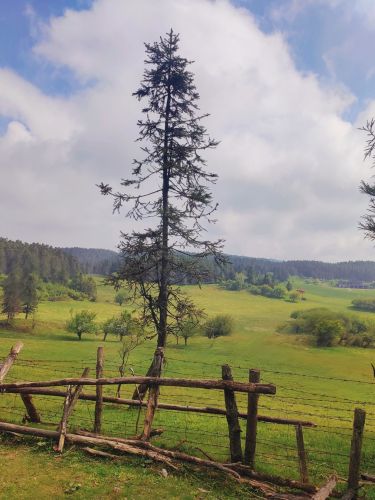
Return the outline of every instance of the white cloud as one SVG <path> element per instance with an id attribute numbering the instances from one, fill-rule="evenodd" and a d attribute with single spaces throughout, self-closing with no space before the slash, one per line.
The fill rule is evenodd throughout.
<path id="1" fill-rule="evenodd" d="M 132 223 L 112 214 L 108 199 L 100 197 L 94 185 L 102 180 L 111 183 L 129 175 L 132 158 L 139 156 L 135 124 L 141 108 L 131 94 L 139 82 L 143 69 L 144 41 L 152 42 L 172 27 L 181 34 L 181 53 L 196 61 L 192 67 L 201 96 L 201 111 L 213 113 L 206 124 L 212 135 L 222 141 L 218 149 L 208 155 L 209 168 L 219 173 L 220 179 L 215 189 L 215 197 L 220 203 L 217 224 L 210 233 L 227 239 L 226 250 L 231 253 L 284 258 L 288 257 L 334 259 L 373 257 L 372 244 L 363 241 L 356 228 L 360 216 L 365 211 L 366 201 L 358 192 L 357 186 L 366 172 L 362 162 L 363 136 L 341 116 L 354 97 L 338 87 L 326 87 L 313 75 L 302 74 L 296 68 L 285 40 L 280 34 L 267 35 L 262 33 L 249 13 L 223 0 L 140 0 L 133 2 L 118 0 L 97 0 L 91 10 L 76 12 L 70 10 L 43 27 L 34 51 L 38 58 L 57 67 L 67 67 L 83 82 L 90 82 L 90 86 L 67 98 L 50 97 L 9 70 L 0 70 L 0 113 L 13 119 L 6 134 L 0 138 L 0 170 L 7 181 L 0 186 L 1 212 L 15 206 L 9 220 L 1 218 L 0 235 L 71 245 L 113 247 L 117 243 L 120 229 L 129 229 Z"/>

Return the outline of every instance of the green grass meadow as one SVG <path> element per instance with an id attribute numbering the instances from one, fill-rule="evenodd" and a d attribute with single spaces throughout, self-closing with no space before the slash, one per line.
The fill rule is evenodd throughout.
<path id="1" fill-rule="evenodd" d="M 375 350 L 343 347 L 317 348 L 309 344 L 304 337 L 276 333 L 276 326 L 288 319 L 292 311 L 303 308 L 326 307 L 336 311 L 350 312 L 350 303 L 354 298 L 375 296 L 375 291 L 338 289 L 322 283 L 316 284 L 295 280 L 294 285 L 305 289 L 306 301 L 294 303 L 252 295 L 245 291 L 237 292 L 224 291 L 213 285 L 184 287 L 186 291 L 209 316 L 221 313 L 231 314 L 236 322 L 232 336 L 212 340 L 202 337 L 193 337 L 186 348 L 170 339 L 166 353 L 165 376 L 220 379 L 222 364 L 229 363 L 236 380 L 247 380 L 249 368 L 260 368 L 262 381 L 275 383 L 277 390 L 276 396 L 259 396 L 259 414 L 312 421 L 318 427 L 303 429 L 308 458 L 310 481 L 320 485 L 333 471 L 345 479 L 347 472 L 353 411 L 356 406 L 367 410 L 362 471 L 375 474 L 375 385 L 370 362 L 375 363 Z M 68 446 L 64 455 L 58 456 L 51 451 L 51 444 L 32 439 L 26 445 L 24 439 L 2 437 L 0 443 L 0 471 L 2 479 L 0 498 L 63 497 L 68 494 L 76 498 L 148 498 L 151 491 L 160 498 L 256 498 L 254 492 L 218 475 L 184 468 L 164 478 L 155 464 L 130 458 L 121 464 L 87 457 L 81 452 Z M 95 373 L 96 351 L 99 345 L 105 346 L 105 376 L 118 376 L 119 344 L 113 337 L 103 344 L 100 336 L 86 335 L 81 342 L 64 330 L 64 324 L 71 312 L 83 309 L 95 310 L 98 322 L 120 312 L 121 308 L 114 303 L 114 291 L 98 279 L 98 302 L 44 302 L 39 305 L 35 328 L 31 329 L 31 320 L 16 319 L 14 329 L 0 329 L 0 359 L 4 357 L 17 339 L 24 342 L 23 351 L 7 377 L 7 381 L 49 379 L 80 375 L 87 365 Z M 164 428 L 164 433 L 152 441 L 157 444 L 224 461 L 229 459 L 226 417 L 158 410 L 154 426 Z M 277 425 L 259 422 L 256 469 L 295 479 L 299 478 L 294 426 Z M 121 436 L 133 436 L 142 430 L 143 413 L 133 408 L 105 404 L 103 433 Z M 223 392 L 161 387 L 160 401 L 167 403 L 223 407 Z M 34 396 L 43 421 L 43 427 L 54 429 L 60 419 L 63 399 Z M 20 423 L 25 413 L 19 395 L 0 395 L 0 420 Z M 149 341 L 132 353 L 126 373 L 144 374 L 151 360 L 155 343 Z M 70 429 L 80 428 L 93 429 L 94 403 L 79 401 L 70 421 Z M 238 407 L 246 412 L 247 396 L 238 394 Z M 130 397 L 134 387 L 122 388 L 122 397 Z M 115 387 L 105 387 L 105 394 L 115 395 Z M 375 498 L 375 492 L 367 489 L 367 498 Z M 372 313 L 357 312 L 360 316 L 375 317 Z M 13 474 L 6 474 L 10 466 Z"/>

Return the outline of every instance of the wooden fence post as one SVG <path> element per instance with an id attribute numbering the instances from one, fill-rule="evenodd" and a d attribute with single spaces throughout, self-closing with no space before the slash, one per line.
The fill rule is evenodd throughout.
<path id="1" fill-rule="evenodd" d="M 23 343 L 19 341 L 11 349 L 10 353 L 4 361 L 0 366 L 0 383 L 2 382 L 12 366 L 23 347 Z M 25 393 L 26 394 L 21 394 L 21 398 L 24 404 L 30 421 L 34 423 L 40 423 L 40 417 L 32 401 L 32 397 Z"/>
<path id="2" fill-rule="evenodd" d="M 2 383 L 5 377 L 12 366 L 22 348 L 23 348 L 23 344 L 20 340 L 12 347 L 9 354 L 2 364 L 0 366 L 0 383 Z"/>
<path id="3" fill-rule="evenodd" d="M 303 483 L 308 483 L 309 481 L 308 477 L 307 460 L 307 455 L 305 449 L 304 443 L 303 430 L 301 425 L 295 425 L 296 434 L 296 438 L 299 462 L 300 480 Z"/>
<path id="4" fill-rule="evenodd" d="M 226 410 L 226 415 L 229 433 L 230 446 L 231 462 L 241 462 L 243 458 L 241 443 L 241 428 L 239 422 L 239 415 L 234 391 L 230 389 L 224 389 L 224 395 Z M 233 381 L 231 369 L 228 365 L 222 365 L 222 379 Z"/>
<path id="5" fill-rule="evenodd" d="M 94 433 L 100 434 L 101 430 L 102 422 L 103 398 L 103 386 L 97 384 L 96 389 L 96 397 L 95 414 Z M 103 374 L 104 356 L 104 349 L 101 345 L 97 350 L 96 378 L 102 378 Z"/>
<path id="6" fill-rule="evenodd" d="M 62 418 L 59 425 L 59 439 L 58 444 L 56 449 L 58 452 L 62 452 L 64 447 L 65 439 L 67 431 L 67 424 L 68 420 L 74 409 L 74 407 L 79 398 L 79 396 L 83 389 L 83 385 L 78 385 L 74 388 L 72 385 L 68 385 L 67 390 L 66 397 L 64 401 L 63 413 Z M 82 374 L 82 378 L 86 378 L 90 370 L 89 368 L 85 368 Z"/>
<path id="7" fill-rule="evenodd" d="M 350 454 L 350 458 L 348 478 L 348 492 L 351 498 L 357 498 L 357 494 L 359 486 L 362 442 L 365 423 L 366 413 L 363 409 L 356 408 L 354 412 L 353 429 Z"/>
<path id="8" fill-rule="evenodd" d="M 250 394 L 249 392 L 248 397 L 247 422 L 246 432 L 245 447 L 245 452 L 244 463 L 248 465 L 254 470 L 255 464 L 256 440 L 257 431 L 258 411 L 258 406 L 259 394 Z M 253 383 L 259 383 L 260 379 L 260 371 L 255 369 L 249 369 L 249 381 Z"/>
<path id="9" fill-rule="evenodd" d="M 21 393 L 21 398 L 24 404 L 28 417 L 25 416 L 25 420 L 26 418 L 31 422 L 36 423 L 40 423 L 41 419 L 39 414 L 35 406 L 31 394 Z"/>
<path id="10" fill-rule="evenodd" d="M 141 436 L 141 440 L 146 441 L 150 439 L 152 428 L 152 424 L 157 407 L 158 402 L 158 398 L 160 391 L 160 386 L 155 384 L 150 386 L 147 406 L 144 424 L 143 432 Z M 163 349 L 157 349 L 155 353 L 154 360 L 154 365 L 156 372 L 160 374 L 162 370 L 163 361 L 164 357 L 164 353 Z"/>

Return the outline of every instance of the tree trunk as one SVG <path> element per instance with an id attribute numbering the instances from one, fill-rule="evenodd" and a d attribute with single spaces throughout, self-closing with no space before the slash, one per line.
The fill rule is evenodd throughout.
<path id="1" fill-rule="evenodd" d="M 186 337 L 184 337 L 184 342 L 185 346 L 187 346 L 187 342 L 188 338 Z"/>
<path id="2" fill-rule="evenodd" d="M 164 349 L 158 347 L 155 352 L 152 363 L 147 372 L 146 376 L 156 377 L 160 377 L 161 375 L 164 358 Z M 144 398 L 148 389 L 148 384 L 140 384 L 135 390 L 132 397 L 133 400 L 143 401 Z"/>

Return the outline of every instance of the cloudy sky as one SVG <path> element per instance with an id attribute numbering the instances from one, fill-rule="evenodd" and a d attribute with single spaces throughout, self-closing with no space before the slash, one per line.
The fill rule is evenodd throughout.
<path id="1" fill-rule="evenodd" d="M 360 218 L 366 211 L 367 199 L 357 191 L 360 180 L 371 176 L 370 164 L 362 162 L 365 136 L 358 128 L 375 115 L 375 1 L 369 0 L 139 0 L 2 0 L 0 23 L 0 236 L 27 241 L 38 241 L 60 246 L 82 246 L 114 249 L 118 243 L 120 230 L 129 231 L 133 224 L 122 215 L 112 215 L 110 199 L 101 196 L 94 185 L 102 181 L 118 186 L 120 179 L 128 176 L 133 158 L 139 157 L 136 122 L 140 114 L 140 104 L 130 95 L 137 87 L 143 71 L 144 41 L 152 42 L 172 27 L 181 34 L 181 54 L 195 61 L 192 68 L 201 97 L 201 110 L 212 114 L 205 123 L 211 134 L 222 142 L 207 158 L 210 170 L 217 172 L 220 178 L 213 194 L 219 203 L 218 223 L 209 229 L 209 236 L 226 238 L 225 250 L 230 253 L 279 259 L 302 258 L 326 260 L 375 259 L 375 248 L 357 229 Z"/>

